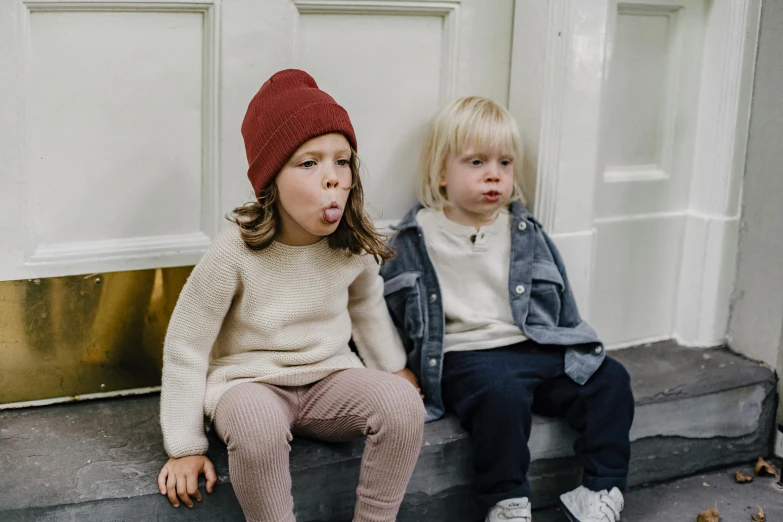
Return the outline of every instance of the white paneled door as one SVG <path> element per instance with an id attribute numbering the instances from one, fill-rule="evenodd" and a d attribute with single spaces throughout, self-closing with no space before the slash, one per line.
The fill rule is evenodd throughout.
<path id="1" fill-rule="evenodd" d="M 593 226 L 595 233 L 593 282 L 590 300 L 593 323 L 610 345 L 626 345 L 673 337 L 683 344 L 704 346 L 723 343 L 725 339 L 739 227 L 739 204 L 760 3 L 754 0 L 723 2 L 701 0 L 615 0 L 609 3 L 598 162 L 594 188 Z"/>
<path id="2" fill-rule="evenodd" d="M 250 197 L 240 126 L 247 104 L 262 82 L 277 70 L 294 66 L 305 69 L 350 112 L 358 135 L 369 208 L 377 221 L 397 220 L 414 200 L 415 169 L 425 123 L 443 101 L 459 94 L 482 94 L 507 104 L 514 0 L 403 1 L 399 0 L 128 0 L 4 0 L 0 5 L 0 189 L 0 281 L 194 264 L 224 222 L 223 215 Z"/>
<path id="3" fill-rule="evenodd" d="M 741 187 L 760 6 L 760 0 L 550 0 L 539 2 L 518 1 L 516 5 L 515 28 L 526 27 L 526 33 L 515 32 L 509 107 L 522 124 L 536 172 L 536 213 L 562 251 L 579 306 L 610 348 L 672 338 L 683 344 L 704 346 L 724 343 L 736 252 Z"/>
<path id="4" fill-rule="evenodd" d="M 536 181 L 535 212 L 561 249 L 580 308 L 611 347 L 673 337 L 686 344 L 714 344 L 724 341 L 739 223 L 739 201 L 760 0 L 1 0 L 0 17 L 0 281 L 194 264 L 225 221 L 222 216 L 251 197 L 240 127 L 249 100 L 269 75 L 286 67 L 304 68 L 350 112 L 357 131 L 370 213 L 379 222 L 397 221 L 414 200 L 416 167 L 425 124 L 441 103 L 457 95 L 480 94 L 510 105 L 525 138 L 525 179 Z"/>

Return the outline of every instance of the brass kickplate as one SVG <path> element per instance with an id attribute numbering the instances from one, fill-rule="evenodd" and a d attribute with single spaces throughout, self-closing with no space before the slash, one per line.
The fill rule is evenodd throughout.
<path id="1" fill-rule="evenodd" d="M 53 399 L 74 400 L 89 394 L 111 394 L 122 391 L 159 386 L 162 362 L 162 349 L 166 328 L 180 292 L 193 267 L 182 267 L 0 282 L 0 409 Z"/>

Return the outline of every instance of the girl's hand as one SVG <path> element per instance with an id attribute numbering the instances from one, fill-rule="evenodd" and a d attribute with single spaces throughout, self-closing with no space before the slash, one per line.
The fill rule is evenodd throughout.
<path id="1" fill-rule="evenodd" d="M 202 497 L 198 487 L 198 478 L 202 472 L 206 477 L 206 492 L 211 493 L 217 481 L 216 473 L 213 464 L 205 455 L 193 455 L 179 458 L 170 458 L 163 467 L 158 478 L 159 491 L 163 495 L 167 495 L 173 507 L 179 507 L 179 499 L 191 509 L 194 505 L 191 497 L 200 502 Z"/>
<path id="2" fill-rule="evenodd" d="M 423 400 L 424 396 L 421 392 L 421 389 L 417 378 L 415 374 L 408 368 L 404 368 L 403 370 L 393 373 L 396 375 L 401 377 L 405 379 L 413 385 L 419 393 Z"/>

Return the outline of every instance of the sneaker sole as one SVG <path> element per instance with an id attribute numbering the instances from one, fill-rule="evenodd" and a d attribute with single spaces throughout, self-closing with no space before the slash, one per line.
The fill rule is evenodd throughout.
<path id="1" fill-rule="evenodd" d="M 559 499 L 559 504 L 567 518 L 568 518 L 570 522 L 580 522 L 570 511 L 566 506 L 562 500 L 563 499 Z"/>

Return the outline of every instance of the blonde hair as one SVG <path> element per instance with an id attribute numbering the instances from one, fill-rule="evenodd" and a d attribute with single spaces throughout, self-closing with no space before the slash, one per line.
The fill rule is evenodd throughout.
<path id="1" fill-rule="evenodd" d="M 346 205 L 345 212 L 336 230 L 327 237 L 331 248 L 343 250 L 352 255 L 368 254 L 374 256 L 377 262 L 394 257 L 394 251 L 386 244 L 384 235 L 378 232 L 364 209 L 364 197 L 360 174 L 360 162 L 356 153 L 352 151 L 351 163 L 352 185 Z M 262 250 L 270 245 L 275 239 L 279 226 L 279 215 L 277 207 L 279 192 L 274 180 L 269 186 L 262 191 L 258 199 L 235 209 L 227 218 L 239 226 L 241 237 L 248 247 L 254 250 Z"/>
<path id="2" fill-rule="evenodd" d="M 511 200 L 525 202 L 520 182 L 522 161 L 521 139 L 517 125 L 510 113 L 501 105 L 489 99 L 476 96 L 458 98 L 444 106 L 435 116 L 430 124 L 421 157 L 418 190 L 418 198 L 423 206 L 441 211 L 448 203 L 444 188 L 440 186 L 441 177 L 450 158 L 463 154 L 467 147 L 472 147 L 477 151 L 492 151 L 501 150 L 514 152 L 514 179 Z"/>

